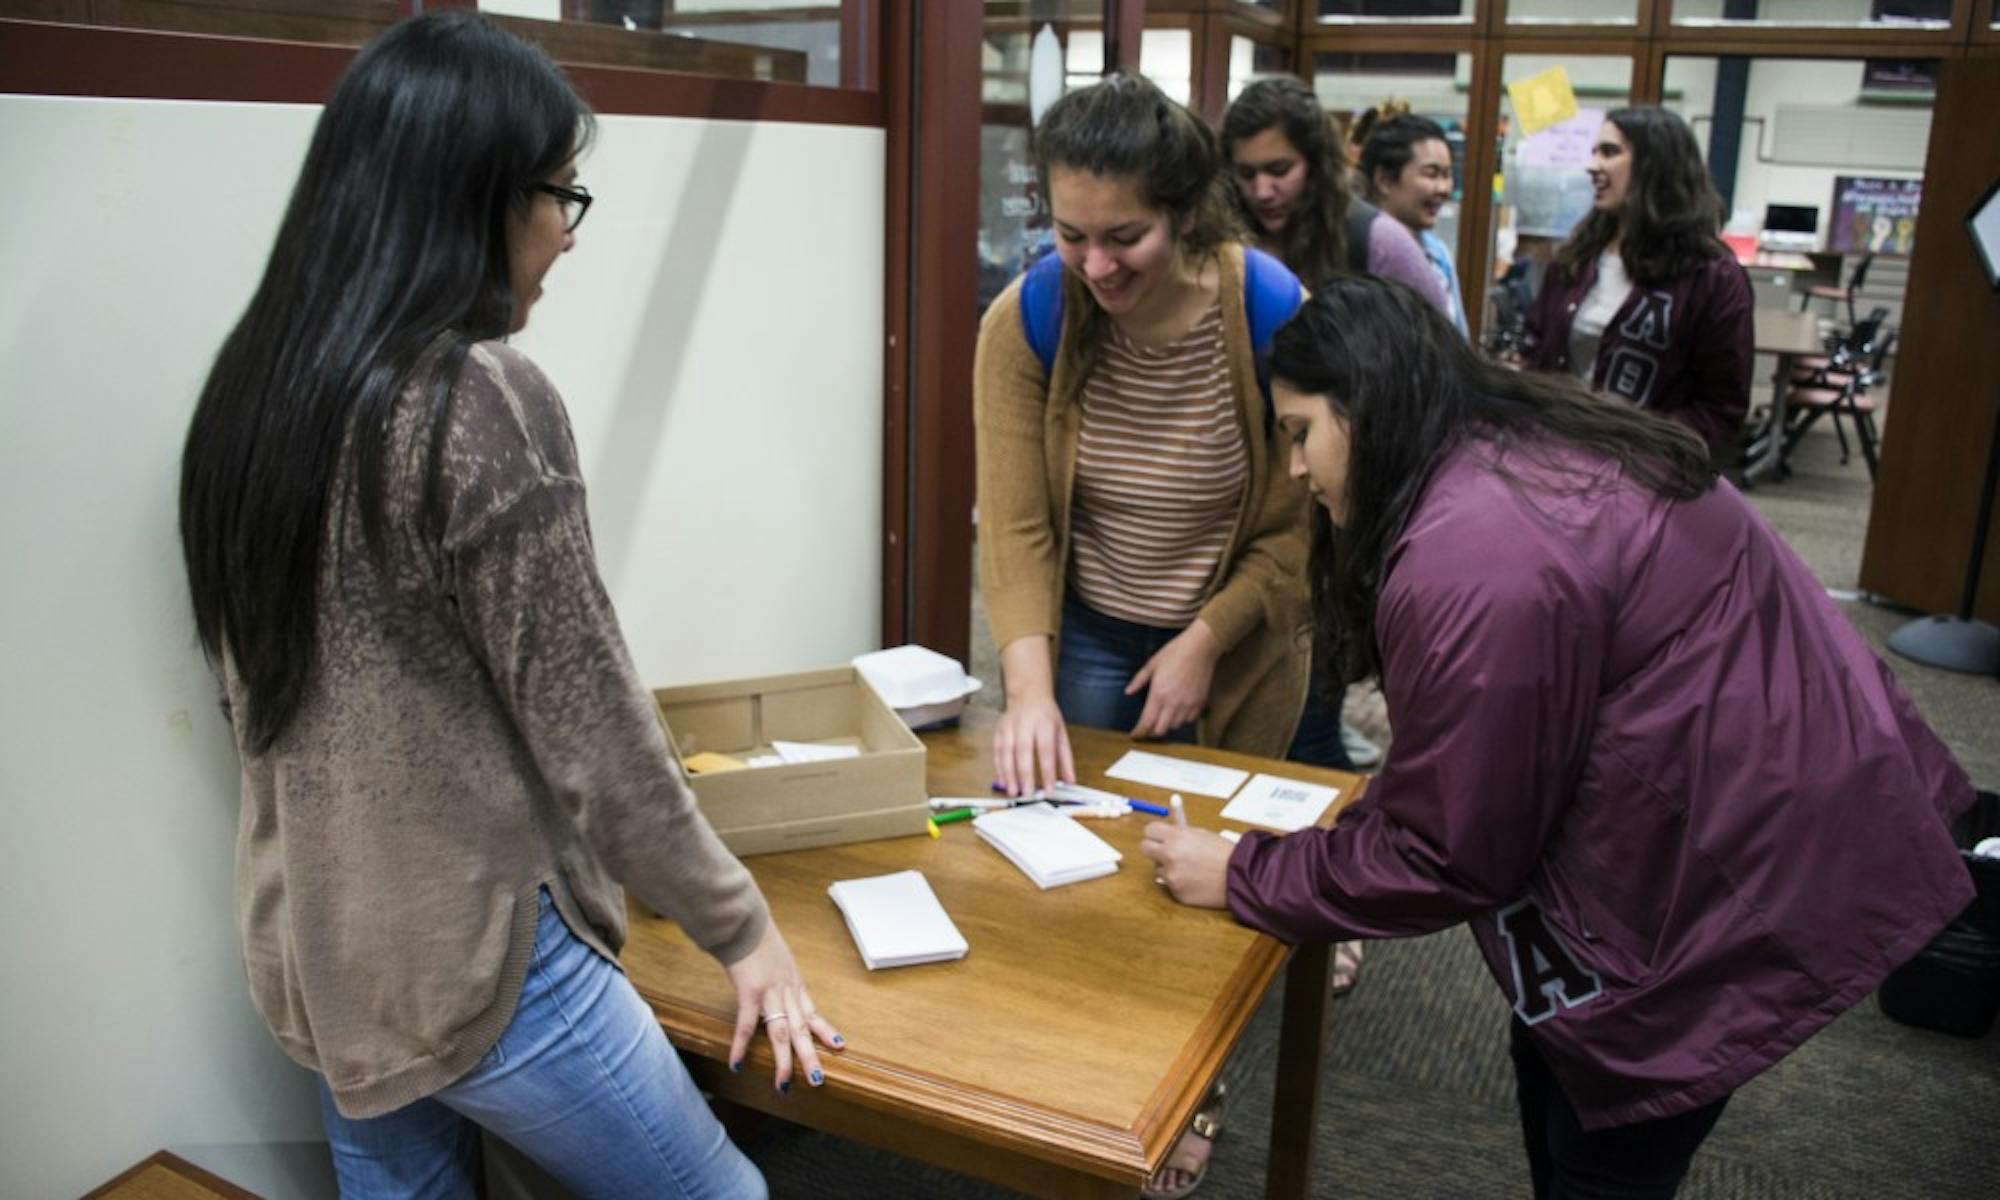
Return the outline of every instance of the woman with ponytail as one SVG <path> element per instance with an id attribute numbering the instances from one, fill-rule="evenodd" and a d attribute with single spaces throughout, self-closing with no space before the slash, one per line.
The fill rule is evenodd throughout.
<path id="1" fill-rule="evenodd" d="M 1260 376 L 1256 330 L 1289 315 L 1301 296 L 1297 280 L 1277 261 L 1240 245 L 1216 135 L 1197 118 L 1140 76 L 1116 75 L 1059 99 L 1036 131 L 1036 156 L 1057 250 L 1002 292 L 982 322 L 974 379 L 981 585 L 1003 672 L 1006 708 L 995 734 L 995 778 L 1012 795 L 1075 778 L 1068 722 L 1344 767 L 1336 723 L 1307 701 L 1304 491 L 1286 475 Z M 1221 1118 L 1219 1093 L 1208 1102 L 1146 1191 L 1153 1197 L 1185 1196 L 1202 1177 Z"/>

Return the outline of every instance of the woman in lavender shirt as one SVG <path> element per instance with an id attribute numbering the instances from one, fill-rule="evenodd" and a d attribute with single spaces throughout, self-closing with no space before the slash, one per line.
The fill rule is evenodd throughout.
<path id="1" fill-rule="evenodd" d="M 1965 908 L 1974 893 L 1947 826 L 1974 798 L 1968 778 L 1800 560 L 1715 470 L 1691 431 L 1554 374 L 1510 371 L 1478 357 L 1441 316 L 1405 290 L 1356 277 L 1331 281 L 1275 336 L 1271 365 L 1276 416 L 1316 500 L 1311 585 L 1322 656 L 1337 684 L 1379 674 L 1396 733 L 1387 763 L 1335 828 L 1226 841 L 1211 832 L 1151 824 L 1142 845 L 1173 895 L 1294 943 L 1413 936 L 1467 922 L 1512 1010 L 1511 1038 L 1526 1149 L 1537 1197 L 1670 1196 L 1732 1093 L 1862 998 Z"/>

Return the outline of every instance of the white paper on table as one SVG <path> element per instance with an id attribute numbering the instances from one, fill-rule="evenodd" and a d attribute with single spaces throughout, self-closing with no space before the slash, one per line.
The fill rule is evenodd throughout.
<path id="1" fill-rule="evenodd" d="M 1143 751 L 1133 750 L 1126 753 L 1106 772 L 1108 776 L 1146 784 L 1165 790 L 1225 798 L 1233 794 L 1249 775 L 1246 771 L 1196 762 Z"/>
<path id="2" fill-rule="evenodd" d="M 871 970 L 963 958 L 969 947 L 920 871 L 908 870 L 893 874 L 834 882 L 828 892 L 841 911 L 866 965 Z"/>
<path id="3" fill-rule="evenodd" d="M 1122 858 L 1120 851 L 1076 822 L 1066 810 L 1046 804 L 1032 804 L 987 812 L 973 819 L 974 832 L 1012 862 L 1040 888 L 1047 889 L 1115 873 Z"/>
<path id="4" fill-rule="evenodd" d="M 1290 832 L 1313 825 L 1337 797 L 1338 789 L 1259 773 L 1219 813 L 1224 818 Z"/>
<path id="5" fill-rule="evenodd" d="M 772 746 L 777 755 L 787 764 L 805 763 L 858 757 L 861 752 L 858 746 L 848 745 L 809 743 L 773 740 Z"/>

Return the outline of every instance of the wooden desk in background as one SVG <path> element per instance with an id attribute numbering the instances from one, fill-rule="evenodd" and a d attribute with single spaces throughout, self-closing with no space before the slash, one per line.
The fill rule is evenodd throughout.
<path id="1" fill-rule="evenodd" d="M 622 964 L 703 1087 L 733 1103 L 1042 1196 L 1131 1196 L 1160 1167 L 1286 961 L 1286 946 L 1238 926 L 1225 912 L 1187 908 L 1164 893 L 1138 848 L 1146 815 L 1087 823 L 1127 856 L 1113 876 L 1043 892 L 964 823 L 944 826 L 942 838 L 904 838 L 746 858 L 798 960 L 818 1006 L 846 1036 L 844 1053 L 823 1052 L 827 1084 L 774 1092 L 768 1043 L 761 1039 L 741 1075 L 726 1070 L 735 1014 L 733 993 L 721 971 L 671 924 L 634 907 Z M 1290 955 L 1267 1196 L 1307 1197 L 1326 1011 L 1328 948 L 1320 945 Z M 960 961 L 869 972 L 826 890 L 830 882 L 920 868 L 971 947 Z M 931 795 L 987 795 L 993 712 L 972 709 L 960 729 L 925 734 Z M 1101 776 L 1133 742 L 1120 734 L 1071 727 L 1079 782 L 1165 803 L 1165 793 Z M 1337 786 L 1343 805 L 1359 794 L 1359 777 L 1194 747 L 1153 747 L 1178 756 Z M 1221 799 L 1185 796 L 1191 822 L 1218 828 Z"/>
<path id="2" fill-rule="evenodd" d="M 1819 332 L 1817 315 L 1807 312 L 1795 312 L 1759 306 L 1753 310 L 1754 331 L 1753 346 L 1756 353 L 1776 355 L 1776 365 L 1773 376 L 1770 418 L 1765 434 L 1752 447 L 1744 474 L 1746 483 L 1780 474 L 1783 466 L 1787 398 L 1794 361 L 1799 357 L 1824 353 L 1825 347 Z"/>

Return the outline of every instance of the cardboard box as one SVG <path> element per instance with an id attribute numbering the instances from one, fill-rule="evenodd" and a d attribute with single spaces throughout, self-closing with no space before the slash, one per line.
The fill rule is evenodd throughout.
<path id="1" fill-rule="evenodd" d="M 702 811 L 730 850 L 740 856 L 927 833 L 928 809 L 925 747 L 855 668 L 848 667 L 655 690 L 654 694 L 676 754 L 682 759 L 707 751 L 743 760 L 772 753 L 772 740 L 856 745 L 862 751 L 857 757 L 691 775 L 691 782 Z"/>

